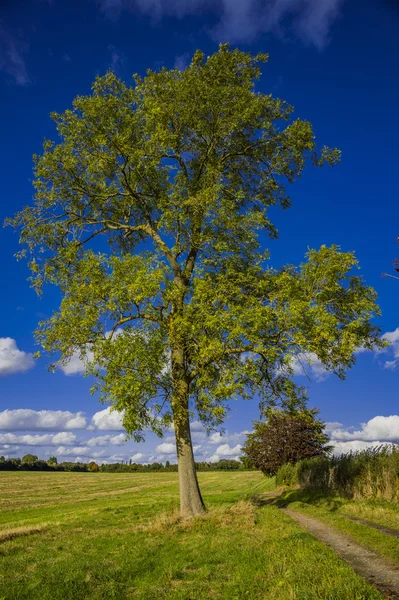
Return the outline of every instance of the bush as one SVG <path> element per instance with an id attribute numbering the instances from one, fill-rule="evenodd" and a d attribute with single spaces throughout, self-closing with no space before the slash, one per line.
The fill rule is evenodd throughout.
<path id="1" fill-rule="evenodd" d="M 276 475 L 276 485 L 284 485 L 292 487 L 299 485 L 299 478 L 298 467 L 300 463 L 294 465 L 290 463 L 285 463 L 287 464 L 282 465 L 278 471 Z"/>

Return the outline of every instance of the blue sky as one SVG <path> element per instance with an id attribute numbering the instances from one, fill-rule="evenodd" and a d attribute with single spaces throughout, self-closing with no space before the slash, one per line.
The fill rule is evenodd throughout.
<path id="1" fill-rule="evenodd" d="M 280 231 L 279 241 L 268 242 L 274 265 L 300 262 L 308 248 L 334 243 L 357 254 L 365 280 L 376 288 L 383 314 L 378 323 L 393 344 L 384 354 L 361 353 L 345 382 L 323 372 L 317 363 L 307 370 L 311 380 L 298 373 L 297 380 L 309 387 L 310 404 L 319 407 L 339 451 L 385 441 L 399 441 L 398 391 L 399 375 L 399 281 L 381 277 L 382 271 L 392 271 L 392 259 L 399 255 L 396 239 L 399 234 L 397 185 L 399 80 L 397 61 L 399 54 L 399 5 L 393 0 L 366 0 L 360 4 L 355 0 L 24 0 L 3 0 L 0 4 L 0 42 L 1 220 L 32 201 L 32 153 L 40 152 L 43 138 L 56 136 L 48 113 L 69 108 L 75 95 L 89 93 L 93 78 L 110 68 L 127 81 L 135 71 L 144 75 L 146 68 L 184 67 L 197 47 L 209 54 L 216 50 L 219 42 L 228 41 L 246 50 L 270 53 L 270 61 L 264 68 L 259 90 L 284 98 L 295 106 L 297 115 L 312 121 L 319 143 L 342 149 L 342 163 L 333 169 L 310 169 L 291 190 L 292 208 L 284 213 L 276 209 L 272 215 Z M 36 350 L 32 334 L 37 322 L 57 307 L 58 291 L 49 289 L 40 300 L 28 286 L 26 264 L 16 262 L 17 236 L 8 228 L 0 232 L 2 283 L 0 322 L 0 454 L 21 455 L 33 451 L 43 457 L 56 454 L 61 458 L 111 460 L 135 456 L 138 461 L 175 459 L 172 432 L 162 441 L 149 434 L 146 444 L 125 443 L 120 421 L 89 395 L 90 381 L 81 375 L 78 364 L 73 374 L 47 372 L 46 359 L 35 364 L 30 354 Z M 239 448 L 258 413 L 256 402 L 237 401 L 231 405 L 225 436 L 208 438 L 198 423 L 194 433 L 197 460 L 239 455 Z"/>

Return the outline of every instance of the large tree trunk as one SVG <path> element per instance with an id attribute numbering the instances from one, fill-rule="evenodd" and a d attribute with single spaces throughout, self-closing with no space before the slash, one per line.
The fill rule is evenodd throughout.
<path id="1" fill-rule="evenodd" d="M 205 509 L 198 482 L 194 459 L 189 421 L 188 412 L 186 411 L 186 417 L 181 416 L 177 423 L 175 421 L 175 428 L 177 452 L 180 494 L 180 512 L 182 517 L 189 518 L 203 513 Z"/>
<path id="2" fill-rule="evenodd" d="M 178 465 L 180 496 L 180 507 L 181 517 L 188 518 L 204 513 L 205 509 L 198 483 L 193 451 L 189 419 L 188 401 L 189 395 L 189 384 L 185 373 L 184 360 L 184 349 L 179 345 L 172 350 L 172 363 L 173 391 L 172 404 L 176 442 Z"/>

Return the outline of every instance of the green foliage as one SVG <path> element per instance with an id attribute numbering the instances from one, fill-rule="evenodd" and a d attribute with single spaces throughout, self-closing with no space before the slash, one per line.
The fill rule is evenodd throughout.
<path id="1" fill-rule="evenodd" d="M 278 470 L 276 474 L 276 486 L 285 486 L 294 487 L 299 484 L 299 477 L 298 470 L 300 463 L 294 463 L 296 464 L 288 463 L 284 463 Z"/>
<path id="2" fill-rule="evenodd" d="M 51 465 L 56 465 L 58 464 L 58 460 L 57 457 L 50 457 L 47 461 L 48 464 Z"/>
<path id="3" fill-rule="evenodd" d="M 98 464 L 93 461 L 90 461 L 87 466 L 87 470 L 90 472 L 99 472 L 100 470 L 100 468 Z"/>
<path id="4" fill-rule="evenodd" d="M 253 462 L 248 456 L 244 455 L 243 455 L 239 457 L 240 462 L 244 470 L 255 470 L 256 468 Z"/>
<path id="5" fill-rule="evenodd" d="M 38 457 L 34 455 L 30 454 L 27 454 L 23 456 L 21 462 L 22 465 L 30 466 L 34 466 L 38 460 Z"/>
<path id="6" fill-rule="evenodd" d="M 221 45 L 219 51 L 207 58 L 198 50 L 186 70 L 148 71 L 144 80 L 136 76 L 132 87 L 110 73 L 96 79 L 91 96 L 77 96 L 71 109 L 53 116 L 59 136 L 58 142 L 45 141 L 43 155 L 35 157 L 35 204 L 17 214 L 11 223 L 21 231 L 22 253 L 30 262 L 32 284 L 40 294 L 45 283 L 58 285 L 62 295 L 61 308 L 39 326 L 37 339 L 47 353 L 59 353 L 61 364 L 67 363 L 76 351 L 86 364 L 87 374 L 94 374 L 99 397 L 123 413 L 126 432 L 140 440 L 148 427 L 161 436 L 165 427 L 185 416 L 190 405 L 209 429 L 223 422 L 230 399 L 259 397 L 262 405 L 281 403 L 288 405 L 304 400 L 304 392 L 291 382 L 294 358 L 315 352 L 325 368 L 342 377 L 354 361 L 354 350 L 380 346 L 379 331 L 370 321 L 378 312 L 375 293 L 354 271 L 358 266 L 353 252 L 341 252 L 337 246 L 309 250 L 304 264 L 274 270 L 259 242 L 259 233 L 278 234 L 267 212 L 272 205 L 290 206 L 286 186 L 299 178 L 306 164 L 336 164 L 340 151 L 323 148 L 318 154 L 310 122 L 292 118 L 293 109 L 286 102 L 258 92 L 256 86 L 266 55 L 253 55 Z"/>
<path id="7" fill-rule="evenodd" d="M 328 455 L 332 448 L 326 444 L 329 439 L 324 432 L 325 424 L 317 418 L 318 411 L 315 409 L 309 410 L 302 407 L 298 410 L 291 406 L 290 410 L 281 410 L 269 408 L 266 412 L 266 422 L 260 421 L 254 422 L 254 431 L 247 436 L 247 440 L 243 448 L 244 455 L 248 457 L 256 467 L 268 475 L 275 475 L 282 465 L 287 463 L 294 464 L 305 458 Z"/>

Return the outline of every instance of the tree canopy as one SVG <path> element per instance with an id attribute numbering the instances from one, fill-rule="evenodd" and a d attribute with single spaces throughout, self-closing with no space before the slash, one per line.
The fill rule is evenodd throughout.
<path id="1" fill-rule="evenodd" d="M 329 439 L 324 430 L 325 424 L 317 417 L 318 411 L 314 409 L 310 410 L 303 408 L 299 410 L 268 410 L 266 414 L 266 421 L 258 421 L 254 423 L 254 431 L 249 435 L 243 448 L 244 456 L 257 468 L 267 475 L 275 475 L 280 467 L 285 464 L 294 464 L 303 459 L 319 456 L 326 456 L 331 452 L 331 448 L 328 444 Z"/>
<path id="2" fill-rule="evenodd" d="M 99 397 L 123 413 L 125 430 L 139 440 L 148 428 L 159 434 L 173 423 L 176 433 L 180 483 L 195 475 L 188 418 L 193 410 L 208 428 L 222 424 L 229 400 L 236 397 L 250 398 L 258 394 L 262 403 L 296 403 L 305 396 L 292 380 L 294 358 L 312 353 L 341 378 L 354 361 L 354 352 L 358 347 L 371 348 L 379 344 L 378 330 L 370 321 L 378 311 L 375 292 L 354 272 L 358 264 L 353 252 L 341 252 L 337 246 L 310 249 L 302 265 L 274 269 L 264 245 L 265 235 L 278 236 L 268 212 L 273 205 L 290 206 L 287 185 L 299 178 L 306 163 L 334 165 L 339 159 L 339 150 L 324 148 L 317 152 L 311 123 L 292 117 L 293 107 L 278 98 L 260 93 L 255 87 L 267 55 L 254 56 L 223 44 L 210 58 L 198 51 L 185 71 L 162 69 L 134 79 L 130 86 L 111 73 L 96 79 L 91 95 L 76 97 L 71 110 L 52 115 L 60 138 L 55 142 L 45 140 L 43 155 L 35 157 L 35 203 L 18 213 L 11 222 L 21 230 L 21 240 L 30 265 L 33 285 L 40 294 L 45 283 L 58 285 L 63 297 L 58 311 L 38 326 L 37 339 L 46 351 L 59 354 L 61 363 L 67 363 L 76 352 L 85 361 L 88 374 L 94 374 Z"/>

